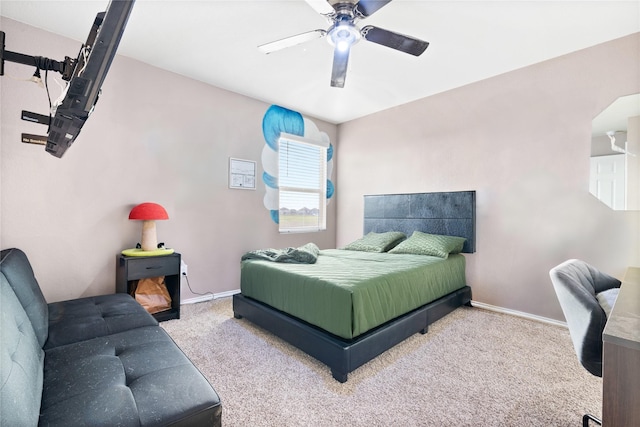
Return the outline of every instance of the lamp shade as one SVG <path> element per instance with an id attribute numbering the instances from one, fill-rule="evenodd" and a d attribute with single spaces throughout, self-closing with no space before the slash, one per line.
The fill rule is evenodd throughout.
<path id="1" fill-rule="evenodd" d="M 168 215 L 165 209 L 161 205 L 154 203 L 146 202 L 140 204 L 136 206 L 130 211 L 129 218 L 131 220 L 165 220 L 169 219 Z"/>

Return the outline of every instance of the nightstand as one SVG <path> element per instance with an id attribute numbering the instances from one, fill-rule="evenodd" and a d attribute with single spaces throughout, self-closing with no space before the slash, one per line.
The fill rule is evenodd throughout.
<path id="1" fill-rule="evenodd" d="M 116 292 L 121 293 L 130 293 L 132 282 L 139 279 L 153 277 L 164 276 L 167 289 L 172 301 L 171 304 L 171 309 L 153 314 L 157 321 L 161 321 L 180 318 L 180 276 L 181 254 L 173 252 L 172 254 L 159 256 L 127 256 L 119 254 L 116 261 L 117 265 L 116 270 Z"/>

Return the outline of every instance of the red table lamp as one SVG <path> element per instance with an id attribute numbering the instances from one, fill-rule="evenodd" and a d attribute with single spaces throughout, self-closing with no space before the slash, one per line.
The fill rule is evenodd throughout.
<path id="1" fill-rule="evenodd" d="M 164 220 L 169 219 L 167 212 L 161 205 L 154 203 L 146 202 L 136 206 L 130 211 L 129 218 L 131 220 L 142 220 L 143 222 L 141 246 L 143 251 L 153 251 L 157 250 L 157 238 L 155 220 Z"/>

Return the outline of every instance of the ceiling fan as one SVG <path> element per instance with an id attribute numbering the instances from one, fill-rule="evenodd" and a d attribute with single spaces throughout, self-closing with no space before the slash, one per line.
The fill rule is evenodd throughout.
<path id="1" fill-rule="evenodd" d="M 266 54 L 326 36 L 330 44 L 334 46 L 334 55 L 331 82 L 332 87 L 344 87 L 350 50 L 352 45 L 362 39 L 416 56 L 422 55 L 430 43 L 371 25 L 360 28 L 356 25 L 357 21 L 368 17 L 387 4 L 392 0 L 377 0 L 337 1 L 332 4 L 327 0 L 305 0 L 311 7 L 326 18 L 331 25 L 327 30 L 321 29 L 314 30 L 269 43 L 257 47 Z"/>

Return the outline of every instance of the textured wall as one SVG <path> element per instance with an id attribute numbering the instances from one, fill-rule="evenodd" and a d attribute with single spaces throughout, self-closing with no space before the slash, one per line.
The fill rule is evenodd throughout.
<path id="1" fill-rule="evenodd" d="M 362 231 L 363 194 L 477 190 L 477 253 L 468 255 L 468 281 L 473 290 L 473 300 L 556 319 L 563 318 L 548 276 L 549 269 L 568 258 L 581 258 L 614 275 L 621 276 L 627 265 L 640 265 L 640 212 L 614 212 L 591 196 L 588 190 L 591 120 L 619 96 L 640 92 L 640 33 L 368 116 L 339 126 L 340 147 L 338 173 L 340 180 L 337 245 L 343 245 L 359 237 Z"/>
<path id="2" fill-rule="evenodd" d="M 60 160 L 49 155 L 42 146 L 21 144 L 20 133 L 46 133 L 46 128 L 19 120 L 22 109 L 46 114 L 48 103 L 45 92 L 34 84 L 18 81 L 8 76 L 30 78 L 34 69 L 13 63 L 6 63 L 6 76 L 1 79 L 1 128 L 0 247 L 21 247 L 30 257 L 46 298 L 50 301 L 115 292 L 115 255 L 140 241 L 141 223 L 127 220 L 130 209 L 138 203 L 149 201 L 163 204 L 171 219 L 157 222 L 158 240 L 180 252 L 189 267 L 189 281 L 195 292 L 220 292 L 239 289 L 240 257 L 246 251 L 259 248 L 297 246 L 313 240 L 322 248 L 335 247 L 335 200 L 328 207 L 328 229 L 321 233 L 280 235 L 263 204 L 264 191 L 260 158 L 264 143 L 262 120 L 269 104 L 223 90 L 158 69 L 128 58 L 118 56 L 111 67 L 95 110 L 74 144 Z M 81 43 L 70 40 L 3 18 L 1 22 L 8 50 L 58 59 L 76 55 Z M 228 190 L 228 157 L 257 161 L 257 190 Z M 315 124 L 336 144 L 336 126 L 316 120 Z M 58 98 L 59 87 L 50 79 L 52 98 Z M 192 297 L 183 278 L 183 299 Z"/>
<path id="3" fill-rule="evenodd" d="M 60 160 L 48 155 L 42 147 L 19 143 L 21 132 L 42 133 L 41 127 L 19 120 L 21 109 L 45 113 L 48 104 L 45 92 L 34 84 L 17 81 L 10 77 L 29 78 L 33 70 L 8 62 L 0 86 L 1 101 L 0 168 L 0 247 L 19 246 L 29 254 L 46 296 L 50 301 L 114 291 L 115 254 L 139 241 L 140 224 L 126 219 L 132 206 L 145 200 L 165 205 L 172 219 L 158 223 L 158 239 L 181 252 L 189 266 L 190 284 L 197 291 L 221 292 L 239 288 L 239 258 L 244 251 L 262 247 L 286 247 L 313 241 L 325 248 L 345 244 L 362 235 L 363 194 L 471 190 L 477 190 L 477 253 L 468 255 L 468 278 L 477 301 L 558 319 L 563 318 L 548 278 L 548 270 L 567 258 L 579 257 L 619 277 L 628 264 L 640 265 L 640 212 L 612 212 L 588 193 L 589 145 L 592 118 L 621 95 L 640 92 L 640 35 L 633 35 L 337 126 L 315 121 L 321 131 L 327 132 L 336 148 L 336 198 L 329 206 L 328 230 L 322 233 L 280 236 L 262 204 L 264 192 L 259 181 L 257 191 L 227 189 L 228 157 L 256 160 L 261 174 L 260 153 L 264 144 L 260 122 L 268 104 L 193 81 L 123 57 L 116 58 L 95 111 L 72 148 Z M 2 18 L 2 30 L 7 33 L 7 49 L 56 59 L 77 53 L 79 43 Z M 56 83 L 51 83 L 52 98 L 59 96 Z M 184 298 L 193 297 L 183 285 Z"/>

